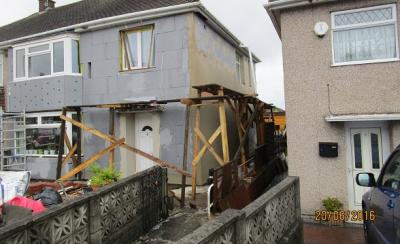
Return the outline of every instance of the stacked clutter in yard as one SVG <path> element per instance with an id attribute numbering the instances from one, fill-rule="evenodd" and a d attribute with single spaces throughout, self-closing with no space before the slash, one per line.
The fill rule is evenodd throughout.
<path id="1" fill-rule="evenodd" d="M 62 184 L 53 181 L 31 181 L 30 176 L 30 172 L 26 171 L 0 171 L 0 227 L 11 224 L 20 219 L 41 213 L 52 206 L 77 198 L 93 190 L 83 181 L 69 182 L 65 182 Z"/>

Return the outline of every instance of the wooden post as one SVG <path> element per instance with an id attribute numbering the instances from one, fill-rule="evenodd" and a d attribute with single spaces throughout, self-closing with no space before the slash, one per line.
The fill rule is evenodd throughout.
<path id="1" fill-rule="evenodd" d="M 222 145 L 223 159 L 225 164 L 229 162 L 229 149 L 228 136 L 227 127 L 226 116 L 225 105 L 225 101 L 224 99 L 220 99 L 219 102 L 219 112 L 221 131 L 221 139 Z M 218 95 L 220 96 L 224 96 L 224 92 L 222 88 L 218 91 Z"/>
<path id="2" fill-rule="evenodd" d="M 240 108 L 240 104 L 239 99 L 236 104 L 236 108 L 234 108 L 235 118 L 237 129 L 238 131 L 239 141 L 241 140 L 243 136 L 243 132 L 241 126 L 241 121 Z M 244 147 L 242 147 L 240 148 L 241 152 L 241 164 L 244 164 L 246 162 L 245 151 Z"/>
<path id="3" fill-rule="evenodd" d="M 261 106 L 263 106 L 263 103 L 259 103 L 256 107 L 255 105 L 255 109 L 253 113 L 249 119 L 248 120 L 247 124 L 247 128 L 243 136 L 243 137 L 240 142 L 239 147 L 234 156 L 234 160 L 235 160 L 239 157 L 240 153 L 240 149 L 244 144 L 247 140 L 248 135 L 252 124 L 259 112 Z"/>
<path id="4" fill-rule="evenodd" d="M 115 121 L 115 109 L 111 108 L 110 107 L 109 114 L 109 134 L 114 137 L 115 135 L 115 125 L 114 127 Z M 115 152 L 116 151 L 112 150 L 109 155 L 108 164 L 108 165 L 110 168 L 114 168 L 114 164 Z"/>
<path id="5" fill-rule="evenodd" d="M 195 164 L 192 163 L 192 199 L 195 200 L 196 200 L 196 195 L 197 177 L 197 163 Z M 195 137 L 194 138 L 193 153 L 193 157 L 196 158 L 196 157 L 199 153 L 199 138 L 197 134 L 195 133 L 194 132 Z M 200 129 L 201 114 L 200 113 L 200 106 L 197 106 L 196 109 L 195 121 L 195 125 L 194 128 L 196 129 Z M 199 89 L 198 92 L 197 97 L 201 97 L 201 92 Z M 201 100 L 200 103 L 201 105 Z"/>
<path id="6" fill-rule="evenodd" d="M 58 152 L 58 157 L 57 168 L 56 177 L 57 179 L 60 178 L 61 174 L 63 157 L 64 151 L 64 141 L 66 122 L 67 121 L 63 120 L 61 122 L 60 130 L 60 134 Z M 62 116 L 66 116 L 67 110 L 65 107 L 62 110 Z"/>
<path id="7" fill-rule="evenodd" d="M 185 125 L 184 144 L 183 157 L 183 164 L 182 169 L 185 171 L 187 171 L 188 148 L 189 138 L 190 117 L 190 109 L 191 109 L 190 105 L 188 105 L 186 106 Z M 181 185 L 182 183 L 181 194 L 181 207 L 182 209 L 185 205 L 185 196 L 186 180 L 186 176 L 184 175 L 182 175 L 182 180 Z"/>
<path id="8" fill-rule="evenodd" d="M 82 162 L 82 142 L 82 129 L 78 127 L 77 128 L 77 143 L 76 141 L 77 147 L 77 160 L 79 166 Z M 81 108 L 79 108 L 76 110 L 77 116 L 77 120 L 80 124 L 82 121 L 82 119 Z M 81 173 L 78 173 L 78 179 L 81 179 L 82 175 Z M 72 126 L 74 126 L 73 124 Z"/>

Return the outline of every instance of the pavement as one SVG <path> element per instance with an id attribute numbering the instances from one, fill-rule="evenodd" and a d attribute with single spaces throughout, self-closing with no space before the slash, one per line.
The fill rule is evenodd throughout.
<path id="1" fill-rule="evenodd" d="M 364 244 L 363 228 L 359 227 L 341 227 L 325 225 L 316 224 L 304 223 L 304 244 Z"/>

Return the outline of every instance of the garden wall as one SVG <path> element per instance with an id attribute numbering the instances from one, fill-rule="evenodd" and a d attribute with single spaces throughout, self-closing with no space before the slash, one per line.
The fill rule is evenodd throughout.
<path id="1" fill-rule="evenodd" d="M 197 243 L 195 244 L 216 243 L 258 244 L 265 243 L 303 243 L 303 236 L 302 223 L 300 209 L 299 178 L 295 177 L 288 177 L 275 186 L 271 188 L 256 200 L 241 210 L 234 210 L 230 209 L 225 211 L 219 216 L 199 228 L 193 233 L 180 240 L 180 243 Z"/>
<path id="2" fill-rule="evenodd" d="M 96 192 L 90 193 L 81 198 L 58 205 L 28 219 L 24 219 L 14 224 L 0 228 L 0 244 L 16 244 L 22 243 L 26 244 L 41 243 L 93 243 L 97 244 L 106 243 L 130 243 L 143 234 L 147 232 L 160 221 L 162 217 L 168 216 L 165 202 L 166 192 L 166 179 L 167 170 L 160 167 L 154 167 L 107 186 Z"/>

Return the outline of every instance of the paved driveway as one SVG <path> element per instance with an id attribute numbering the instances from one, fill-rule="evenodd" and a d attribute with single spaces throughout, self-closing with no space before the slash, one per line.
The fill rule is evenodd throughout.
<path id="1" fill-rule="evenodd" d="M 364 244 L 363 230 L 362 228 L 346 227 L 329 227 L 331 226 L 312 224 L 304 223 L 304 244 Z"/>

